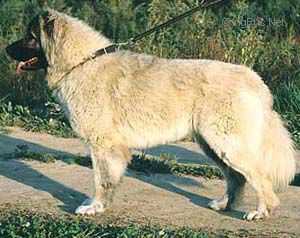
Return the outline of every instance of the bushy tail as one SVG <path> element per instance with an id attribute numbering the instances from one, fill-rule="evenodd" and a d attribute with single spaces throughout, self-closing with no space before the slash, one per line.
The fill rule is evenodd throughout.
<path id="1" fill-rule="evenodd" d="M 262 166 L 266 166 L 266 171 L 269 175 L 272 181 L 275 190 L 284 190 L 289 184 L 293 180 L 296 170 L 295 153 L 293 144 L 292 140 L 288 131 L 284 126 L 282 120 L 275 111 L 270 112 L 270 117 L 266 126 L 267 126 L 265 133 L 263 145 L 263 152 L 264 160 L 265 164 Z"/>

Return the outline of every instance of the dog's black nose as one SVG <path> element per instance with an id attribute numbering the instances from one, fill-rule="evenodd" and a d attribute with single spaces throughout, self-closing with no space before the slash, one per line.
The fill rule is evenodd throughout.
<path id="1" fill-rule="evenodd" d="M 13 51 L 12 45 L 10 45 L 5 48 L 7 54 L 11 57 L 12 57 Z"/>
<path id="2" fill-rule="evenodd" d="M 6 50 L 7 54 L 12 58 L 16 60 L 21 61 L 23 57 L 22 56 L 22 52 L 21 48 L 22 42 L 24 40 L 19 40 L 7 46 L 5 50 Z"/>
<path id="3" fill-rule="evenodd" d="M 24 39 L 21 39 L 7 46 L 6 49 L 7 54 L 12 58 L 18 61 L 25 61 L 37 55 L 37 50 L 36 50 L 33 48 L 28 48 L 24 42 Z"/>

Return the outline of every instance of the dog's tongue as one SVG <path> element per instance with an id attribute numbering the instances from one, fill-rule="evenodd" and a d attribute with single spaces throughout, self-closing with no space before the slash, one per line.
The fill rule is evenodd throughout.
<path id="1" fill-rule="evenodd" d="M 24 62 L 25 61 L 20 61 L 17 66 L 16 72 L 18 75 L 22 74 L 25 70 L 24 71 L 23 66 L 29 66 L 37 62 L 38 60 L 38 58 L 36 57 L 33 58 L 28 60 Z"/>
<path id="2" fill-rule="evenodd" d="M 21 68 L 25 65 L 27 65 L 25 64 L 27 63 L 22 61 L 18 63 L 16 71 L 17 75 L 19 75 L 23 73 L 25 71 Z"/>

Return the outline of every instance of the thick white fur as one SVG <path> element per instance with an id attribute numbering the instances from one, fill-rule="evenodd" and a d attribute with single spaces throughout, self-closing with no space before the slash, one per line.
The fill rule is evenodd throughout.
<path id="1" fill-rule="evenodd" d="M 267 214 L 266 208 L 278 206 L 277 198 L 273 193 L 271 183 L 277 188 L 285 188 L 294 176 L 295 166 L 293 146 L 289 135 L 277 113 L 272 108 L 272 97 L 267 87 L 256 73 L 246 67 L 212 60 L 168 60 L 146 55 L 123 51 L 101 56 L 75 69 L 60 82 L 58 82 L 69 70 L 95 51 L 110 44 L 109 40 L 80 21 L 66 15 L 50 10 L 54 20 L 53 32 L 51 37 L 42 31 L 41 41 L 50 65 L 48 69 L 47 80 L 50 88 L 57 87 L 54 93 L 62 104 L 73 127 L 91 146 L 92 150 L 101 151 L 100 155 L 108 160 L 109 174 L 117 173 L 111 177 L 119 178 L 125 167 L 123 163 L 112 166 L 110 158 L 116 154 L 127 162 L 130 156 L 126 156 L 127 148 L 142 148 L 179 140 L 192 133 L 201 134 L 211 148 L 225 164 L 242 174 L 256 189 L 261 203 L 256 211 L 248 216 L 249 219 L 258 218 Z M 103 177 L 96 170 L 95 175 L 98 185 Z M 98 192 L 100 201 L 104 192 Z M 46 22 L 41 21 L 42 30 Z"/>

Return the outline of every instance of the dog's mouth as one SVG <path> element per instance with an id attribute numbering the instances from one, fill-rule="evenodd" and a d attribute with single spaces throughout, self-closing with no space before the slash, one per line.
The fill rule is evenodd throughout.
<path id="1" fill-rule="evenodd" d="M 37 68 L 38 62 L 38 57 L 34 57 L 26 61 L 20 61 L 17 66 L 16 73 L 19 75 L 23 73 L 24 71 L 33 70 L 37 69 L 38 67 Z"/>
<path id="2" fill-rule="evenodd" d="M 48 63 L 46 59 L 45 55 L 38 42 L 34 39 L 29 39 L 25 38 L 15 42 L 8 46 L 6 49 L 7 52 L 11 57 L 19 62 L 16 70 L 18 75 L 26 71 L 31 71 L 40 69 L 44 68 L 45 70 L 48 66 Z"/>

